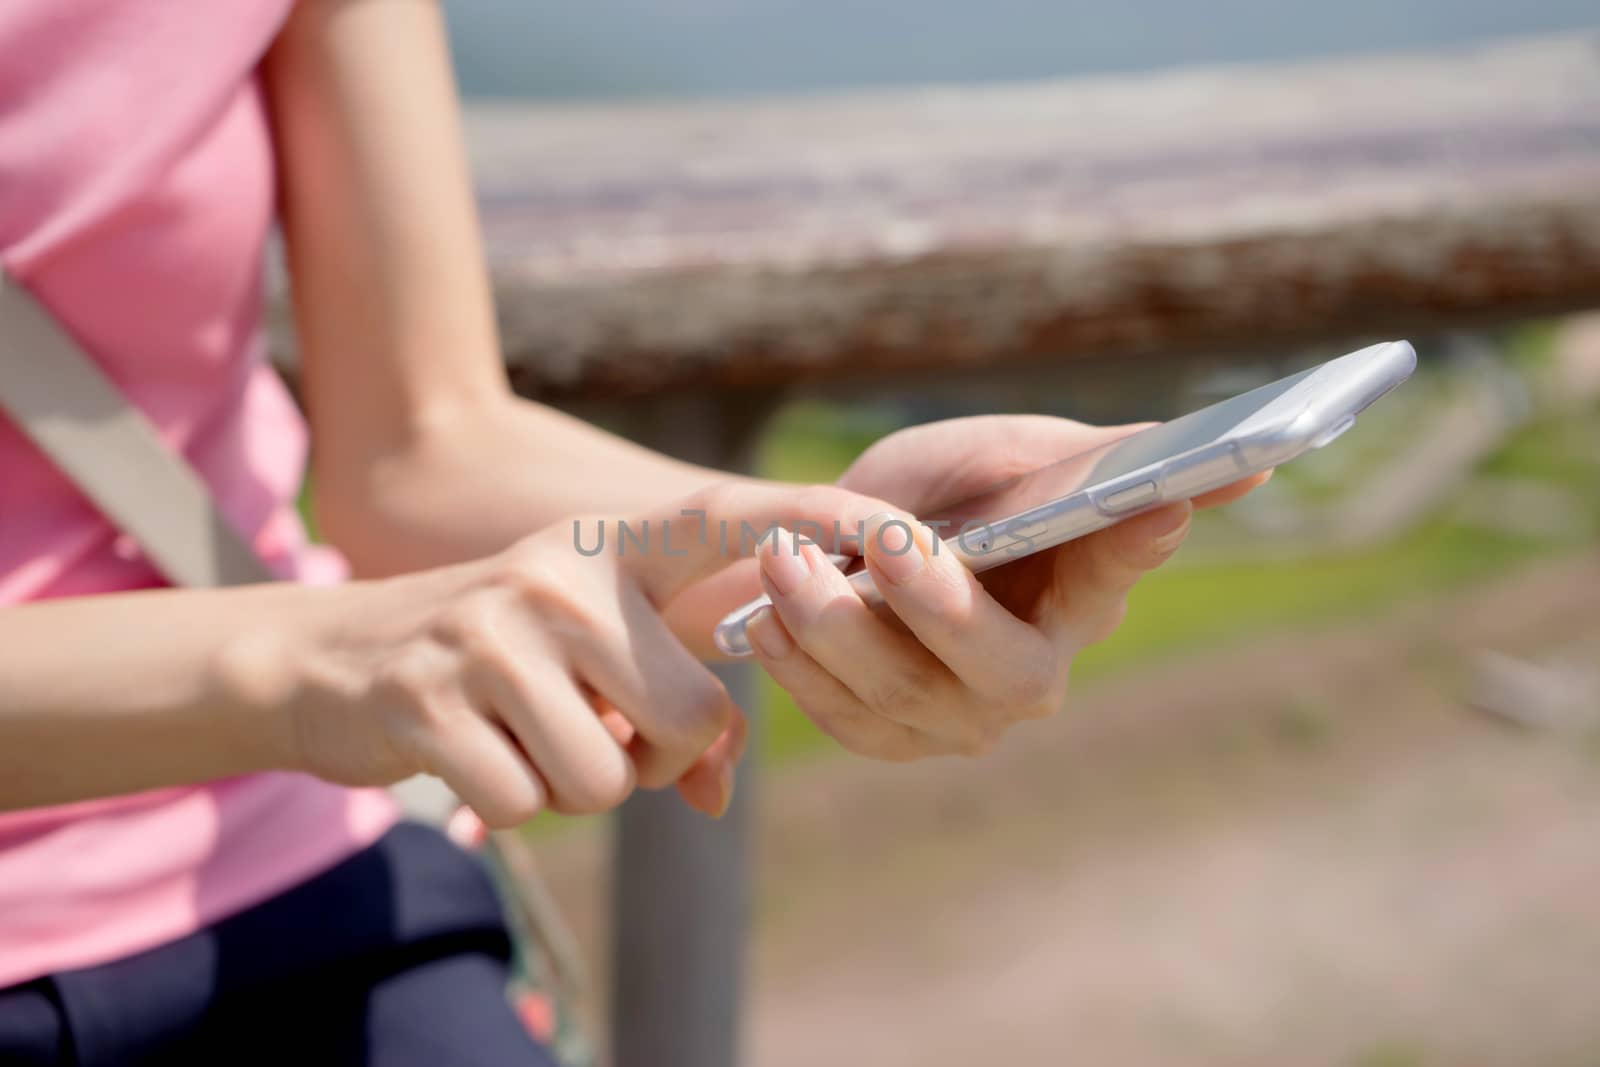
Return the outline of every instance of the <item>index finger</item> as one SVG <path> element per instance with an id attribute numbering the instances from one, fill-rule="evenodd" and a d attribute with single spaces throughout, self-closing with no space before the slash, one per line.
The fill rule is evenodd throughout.
<path id="1" fill-rule="evenodd" d="M 889 507 L 884 501 L 830 485 L 801 486 L 732 480 L 708 487 L 686 499 L 675 509 L 618 522 L 616 547 L 623 570 L 637 580 L 651 602 L 659 608 L 674 598 L 679 592 L 741 557 L 752 556 L 783 528 L 822 545 L 827 552 L 858 551 L 869 518 Z"/>

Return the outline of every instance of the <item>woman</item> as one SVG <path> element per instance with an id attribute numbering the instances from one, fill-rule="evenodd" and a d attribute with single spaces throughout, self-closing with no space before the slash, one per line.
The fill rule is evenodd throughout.
<path id="1" fill-rule="evenodd" d="M 8 0 L 0 19 L 0 263 L 56 317 L 208 483 L 225 513 L 284 582 L 214 591 L 168 590 L 154 569 L 9 423 L 0 418 L 0 985 L 0 1061 L 118 1063 L 216 1055 L 377 1064 L 539 1062 L 503 1000 L 506 942 L 492 895 L 475 867 L 432 832 L 401 825 L 380 787 L 423 771 L 443 778 L 492 826 L 514 825 L 540 811 L 601 812 L 636 788 L 675 785 L 688 803 L 713 816 L 725 808 L 744 738 L 742 718 L 702 663 L 713 619 L 765 587 L 776 603 L 752 630 L 761 664 L 844 747 L 887 760 L 981 750 L 1009 725 L 1058 705 L 1072 654 L 1116 625 L 1129 586 L 1177 548 L 1189 509 L 1170 506 L 1013 568 L 988 591 L 924 536 L 903 555 L 868 537 L 868 559 L 904 627 L 890 627 L 864 608 L 815 550 L 792 542 L 735 566 L 702 545 L 683 556 L 575 552 L 571 515 L 676 523 L 674 544 L 695 545 L 685 508 L 734 523 L 876 523 L 1120 433 L 1038 418 L 968 420 L 915 429 L 880 442 L 834 487 L 776 487 L 673 461 L 511 395 L 502 373 L 439 14 L 426 0 L 316 0 L 184 5 L 105 0 Z M 297 413 L 262 359 L 260 259 L 273 218 L 282 222 L 295 298 L 319 520 L 341 557 L 308 545 L 293 508 L 306 435 Z"/>

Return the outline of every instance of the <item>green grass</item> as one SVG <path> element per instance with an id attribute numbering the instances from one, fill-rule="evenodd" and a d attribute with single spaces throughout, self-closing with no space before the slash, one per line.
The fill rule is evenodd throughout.
<path id="1" fill-rule="evenodd" d="M 299 514 L 312 541 L 321 541 L 314 511 L 314 503 L 311 476 L 308 470 L 304 476 L 296 504 Z"/>
<path id="2" fill-rule="evenodd" d="M 854 411 L 814 401 L 789 404 L 772 420 L 758 454 L 758 466 L 763 476 L 800 483 L 829 482 L 837 478 L 859 454 L 876 441 L 899 428 L 901 424 L 890 414 L 872 411 Z"/>
<path id="3" fill-rule="evenodd" d="M 1590 505 L 1600 505 L 1600 420 L 1592 416 L 1568 415 L 1538 420 L 1525 427 L 1483 466 L 1482 473 L 1504 478 L 1522 478 L 1556 485 L 1571 489 Z"/>
<path id="4" fill-rule="evenodd" d="M 1388 545 L 1359 553 L 1288 561 L 1242 562 L 1190 567 L 1177 566 L 1151 575 L 1132 594 L 1128 619 L 1109 642 L 1087 651 L 1080 660 L 1077 677 L 1094 677 L 1181 650 L 1219 644 L 1248 635 L 1347 619 L 1374 609 L 1437 592 L 1504 571 L 1511 565 L 1545 554 L 1543 544 L 1437 520 Z"/>
<path id="5" fill-rule="evenodd" d="M 1354 1067 L 1422 1067 L 1427 1059 L 1420 1049 L 1408 1042 L 1395 1041 L 1380 1043 L 1360 1053 L 1354 1061 Z"/>

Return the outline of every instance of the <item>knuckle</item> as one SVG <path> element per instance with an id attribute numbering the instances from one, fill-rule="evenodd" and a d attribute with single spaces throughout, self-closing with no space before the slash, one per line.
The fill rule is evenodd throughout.
<path id="1" fill-rule="evenodd" d="M 870 707 L 881 712 L 888 713 L 925 705 L 930 699 L 932 683 L 926 671 L 911 668 L 886 673 L 868 687 L 865 702 Z"/>
<path id="2" fill-rule="evenodd" d="M 853 701 L 825 701 L 812 698 L 797 701 L 802 711 L 820 730 L 848 752 L 880 762 L 899 763 L 911 762 L 929 755 L 932 737 L 881 716 L 867 707 Z"/>
<path id="3" fill-rule="evenodd" d="M 732 709 L 727 691 L 723 683 L 708 672 L 702 672 L 699 677 L 684 685 L 679 694 L 671 725 L 675 739 L 684 746 L 707 745 L 720 735 L 730 722 Z"/>
<path id="4" fill-rule="evenodd" d="M 842 505 L 854 497 L 850 492 L 831 485 L 816 483 L 801 486 L 796 492 L 796 502 L 803 511 L 825 513 L 838 511 Z"/>
<path id="5" fill-rule="evenodd" d="M 854 707 L 819 701 L 814 699 L 801 699 L 797 702 L 803 713 L 828 737 L 851 751 L 859 751 L 855 738 L 860 733 L 859 724 L 860 713 Z"/>
<path id="6" fill-rule="evenodd" d="M 541 624 L 553 633 L 569 637 L 592 634 L 603 626 L 600 612 L 589 602 L 592 598 L 581 595 L 575 587 L 573 576 L 556 573 L 544 558 L 512 564 L 499 578 L 498 584 L 511 592 L 517 603 L 537 616 Z"/>
<path id="7" fill-rule="evenodd" d="M 726 503 L 731 486 L 727 479 L 708 483 L 695 490 L 681 501 L 682 510 L 703 509 L 711 511 L 715 505 Z"/>
<path id="8" fill-rule="evenodd" d="M 710 672 L 701 668 L 702 676 L 674 685 L 670 696 L 654 703 L 644 732 L 649 741 L 648 755 L 638 769 L 638 784 L 648 789 L 660 788 L 670 784 L 729 727 L 736 713 L 725 688 Z"/>
<path id="9" fill-rule="evenodd" d="M 726 516 L 737 512 L 737 498 L 741 490 L 735 481 L 726 480 L 709 484 L 692 493 L 681 505 L 683 510 L 703 512 L 707 516 L 712 518 Z"/>
<path id="10" fill-rule="evenodd" d="M 964 627 L 970 624 L 977 606 L 977 593 L 980 587 L 971 572 L 952 553 L 941 549 L 934 553 L 929 566 L 922 571 L 929 576 L 930 584 L 939 596 L 950 605 L 950 624 L 954 627 Z"/>
<path id="11" fill-rule="evenodd" d="M 850 509 L 862 498 L 860 494 L 831 483 L 812 483 L 801 490 L 805 502 L 821 513 L 839 513 Z"/>
<path id="12" fill-rule="evenodd" d="M 594 759 L 572 776 L 572 781 L 562 794 L 563 809 L 572 814 L 600 814 L 618 807 L 632 794 L 635 784 L 634 774 L 620 750 L 614 748 L 612 754 Z"/>
<path id="13" fill-rule="evenodd" d="M 671 785 L 676 781 L 678 776 L 670 765 L 654 760 L 647 759 L 642 761 L 637 773 L 636 785 L 646 790 L 659 790 Z"/>
<path id="14" fill-rule="evenodd" d="M 1055 689 L 1054 679 L 1049 672 L 1036 668 L 1025 668 L 1011 673 L 1005 684 L 1004 702 L 1007 709 L 1027 718 L 1039 717 L 1038 712 L 1051 704 Z"/>
<path id="15" fill-rule="evenodd" d="M 415 649 L 404 649 L 391 656 L 375 673 L 370 694 L 377 699 L 379 727 L 385 742 L 403 763 L 412 769 L 433 772 L 439 748 L 458 728 L 461 708 L 447 698 L 448 680 L 442 673 L 437 658 Z"/>
<path id="16" fill-rule="evenodd" d="M 497 624 L 496 613 L 488 597 L 478 594 L 470 594 L 457 599 L 441 612 L 433 627 L 433 635 L 441 644 L 474 654 L 482 654 L 497 646 Z"/>
<path id="17" fill-rule="evenodd" d="M 552 566 L 547 554 L 534 546 L 522 544 L 503 554 L 499 566 L 492 575 L 491 584 L 508 590 L 520 599 L 537 603 L 549 598 L 561 597 L 565 586 L 562 575 Z"/>
<path id="18" fill-rule="evenodd" d="M 497 795 L 473 808 L 485 824 L 496 829 L 510 829 L 532 820 L 541 810 L 540 798 L 530 791 L 518 791 L 504 795 Z"/>
<path id="19" fill-rule="evenodd" d="M 374 689 L 379 698 L 390 704 L 413 710 L 423 710 L 437 706 L 442 683 L 434 658 L 415 646 L 408 646 L 395 651 L 379 667 L 374 678 Z"/>

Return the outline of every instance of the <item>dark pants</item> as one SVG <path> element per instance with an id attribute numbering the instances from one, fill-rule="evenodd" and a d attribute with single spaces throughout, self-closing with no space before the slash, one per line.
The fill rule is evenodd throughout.
<path id="1" fill-rule="evenodd" d="M 218 1064 L 365 1065 L 372 1067 L 552 1067 L 553 1060 L 535 1044 L 514 1014 L 505 995 L 511 945 L 491 883 L 481 865 L 431 829 L 403 823 L 371 847 L 301 886 L 185 938 L 134 956 L 0 990 L 0 1065 Z"/>

